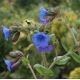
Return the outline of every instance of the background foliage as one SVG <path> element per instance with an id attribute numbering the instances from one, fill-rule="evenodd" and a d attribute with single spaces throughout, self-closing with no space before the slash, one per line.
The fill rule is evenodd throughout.
<path id="1" fill-rule="evenodd" d="M 33 25 L 35 24 L 39 24 L 38 18 L 38 14 L 40 6 L 44 4 L 45 7 L 48 8 L 52 9 L 53 11 L 57 10 L 59 13 L 57 17 L 50 23 L 49 28 L 49 32 L 54 33 L 55 33 L 56 36 L 52 38 L 51 42 L 54 46 L 54 49 L 50 54 L 46 55 L 47 57 L 48 62 L 50 63 L 52 62 L 54 57 L 56 56 L 55 51 L 57 51 L 57 55 L 61 56 L 67 53 L 71 48 L 75 46 L 76 43 L 79 42 L 78 44 L 80 44 L 80 14 L 80 0 L 33 0 L 0 0 L 0 25 L 8 26 L 11 27 L 12 25 L 16 25 L 17 23 L 21 23 L 23 26 L 24 27 L 28 28 L 28 26 L 26 22 L 25 23 L 25 19 L 29 19 Z M 70 53 L 75 53 L 69 56 L 70 57 L 71 57 L 67 63 L 62 60 L 61 62 L 57 62 L 55 66 L 52 69 L 53 73 L 54 71 L 53 75 L 48 77 L 49 78 L 80 78 L 79 76 L 80 74 L 80 46 L 79 46 L 76 51 L 76 53 L 72 52 Z M 24 52 L 26 55 L 29 54 L 29 61 L 32 66 L 36 67 L 37 65 L 34 66 L 34 64 L 40 64 L 41 60 L 41 56 L 40 55 L 35 47 L 31 47 L 28 51 L 27 49 L 28 49 L 31 42 L 31 38 L 32 34 L 29 34 L 25 35 L 22 31 L 18 41 L 15 46 L 16 48 Z M 29 69 L 27 65 L 25 67 L 25 62 L 23 62 L 17 70 L 13 73 L 6 73 L 8 72 L 2 73 L 0 74 L 0 78 L 9 78 L 13 79 L 18 78 L 31 78 L 29 79 L 33 78 L 32 74 Z M 40 72 L 41 75 L 41 77 L 37 71 L 39 71 L 39 69 L 34 69 L 35 72 L 38 77 L 39 78 L 43 78 L 45 75 L 43 74 L 47 73 Z M 67 25 L 71 28 L 72 28 L 74 34 L 77 40 L 77 42 L 75 40 L 72 36 L 71 32 L 68 29 Z M 42 66 L 38 66 L 42 69 L 44 68 Z M 79 54 L 79 58 L 78 59 L 77 54 Z M 52 74 L 52 72 L 50 71 L 48 72 Z M 46 68 L 43 69 L 46 71 Z M 76 73 L 78 72 L 79 74 Z M 45 74 L 48 75 L 50 74 Z M 75 75 L 77 76 L 72 76 Z M 0 44 L 2 44 L 1 42 Z M 79 68 L 79 72 L 78 70 Z M 55 44 L 56 43 L 58 44 Z M 78 69 L 75 69 L 76 68 Z"/>

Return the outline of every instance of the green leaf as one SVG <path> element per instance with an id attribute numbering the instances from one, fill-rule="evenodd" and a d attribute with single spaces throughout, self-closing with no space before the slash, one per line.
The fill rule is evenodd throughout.
<path id="1" fill-rule="evenodd" d="M 56 64 L 61 65 L 65 65 L 70 59 L 70 57 L 66 56 L 68 57 L 58 56 L 53 59 L 56 60 L 57 58 Z"/>
<path id="2" fill-rule="evenodd" d="M 76 37 L 77 33 L 78 34 L 75 28 L 72 28 L 72 30 Z"/>
<path id="3" fill-rule="evenodd" d="M 53 76 L 53 71 L 39 64 L 35 64 L 34 67 L 39 74 L 40 72 L 40 75 L 47 76 Z"/>
<path id="4" fill-rule="evenodd" d="M 70 54 L 73 59 L 78 63 L 80 63 L 80 55 L 79 55 L 74 52 L 71 54 Z"/>
<path id="5" fill-rule="evenodd" d="M 67 45 L 66 46 L 65 38 L 62 38 L 61 41 L 62 46 L 67 53 L 69 49 Z"/>
<path id="6" fill-rule="evenodd" d="M 68 51 L 68 49 L 62 41 L 61 42 L 61 43 L 65 51 Z"/>

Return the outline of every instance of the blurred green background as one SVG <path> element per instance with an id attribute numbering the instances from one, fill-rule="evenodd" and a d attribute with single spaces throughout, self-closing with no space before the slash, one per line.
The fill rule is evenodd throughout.
<path id="1" fill-rule="evenodd" d="M 66 46 L 68 50 L 75 45 L 74 41 L 70 33 L 69 31 L 68 33 L 68 27 L 67 29 L 66 24 L 68 24 L 74 28 L 74 32 L 75 30 L 77 33 L 77 35 L 75 34 L 78 41 L 80 42 L 80 0 L 0 0 L 0 25 L 8 26 L 9 27 L 16 24 L 17 22 L 21 23 L 24 27 L 27 27 L 27 24 L 25 23 L 25 19 L 27 19 L 31 20 L 33 24 L 39 24 L 38 18 L 38 14 L 40 6 L 42 5 L 46 8 L 49 8 L 55 11 L 55 9 L 58 10 L 59 13 L 57 18 L 56 18 L 50 23 L 50 27 L 49 32 L 55 33 L 58 39 L 60 39 L 60 42 L 57 43 L 57 45 L 54 45 L 56 50 L 57 50 L 58 55 L 62 55 L 66 53 L 66 52 L 63 47 L 61 43 L 61 41 Z M 40 63 L 41 59 L 41 58 L 37 51 L 35 47 L 33 47 L 28 51 L 26 51 L 27 48 L 30 43 L 31 43 L 30 38 L 30 34 L 25 35 L 24 33 L 21 33 L 20 37 L 16 45 L 16 48 L 22 51 L 26 54 L 29 54 L 30 61 L 31 65 L 33 65 L 37 63 Z M 57 66 L 57 69 L 55 69 L 55 73 L 56 72 L 54 76 L 49 78 L 75 78 L 73 75 L 77 75 L 80 75 L 80 70 L 79 68 L 79 74 L 76 72 L 72 75 L 73 74 L 70 75 L 71 71 L 75 68 L 80 66 L 78 62 L 77 64 L 72 58 L 69 63 L 63 66 Z M 8 74 L 6 72 L 4 77 L 3 74 L 0 74 L 0 78 L 8 78 L 12 79 L 19 78 L 29 78 L 29 79 L 33 78 L 33 77 L 28 67 L 26 68 L 22 63 L 19 68 L 16 71 L 16 72 Z M 55 52 L 54 50 L 49 54 L 48 53 L 47 58 L 50 64 L 53 60 L 53 57 L 55 57 Z M 56 39 L 54 38 L 53 38 L 52 41 Z M 35 71 L 37 75 L 39 74 Z M 79 76 L 77 76 L 78 79 L 78 77 L 80 78 Z M 40 76 L 39 77 L 40 79 Z"/>

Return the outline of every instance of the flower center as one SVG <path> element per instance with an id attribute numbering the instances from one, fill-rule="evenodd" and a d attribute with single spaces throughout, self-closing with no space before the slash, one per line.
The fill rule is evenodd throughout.
<path id="1" fill-rule="evenodd" d="M 39 35 L 38 38 L 38 40 L 41 40 L 39 41 L 44 40 L 45 37 L 43 35 Z"/>

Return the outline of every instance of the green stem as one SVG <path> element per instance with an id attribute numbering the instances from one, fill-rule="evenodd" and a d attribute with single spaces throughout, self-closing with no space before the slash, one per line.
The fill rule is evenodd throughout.
<path id="1" fill-rule="evenodd" d="M 28 65 L 28 66 L 30 69 L 34 78 L 37 79 L 37 78 L 34 71 L 31 66 L 29 62 Z"/>
<path id="2" fill-rule="evenodd" d="M 54 65 L 55 65 L 56 61 L 57 60 L 53 61 L 49 67 L 50 70 Z"/>
<path id="3" fill-rule="evenodd" d="M 13 50 L 16 50 L 16 42 L 14 42 L 13 45 Z"/>
<path id="4" fill-rule="evenodd" d="M 47 61 L 45 53 L 44 52 L 41 54 L 42 60 L 42 65 L 47 67 L 48 64 Z"/>
<path id="5" fill-rule="evenodd" d="M 67 55 L 71 54 L 71 50 L 63 56 L 62 57 L 62 58 L 54 60 L 49 67 L 50 70 L 53 66 L 54 68 L 54 66 L 56 63 L 58 61 L 62 59 L 66 56 L 69 56 Z"/>
<path id="6" fill-rule="evenodd" d="M 57 55 L 58 57 L 57 53 L 57 50 L 55 48 L 56 58 L 49 67 L 50 70 L 55 64 L 57 60 Z"/>

